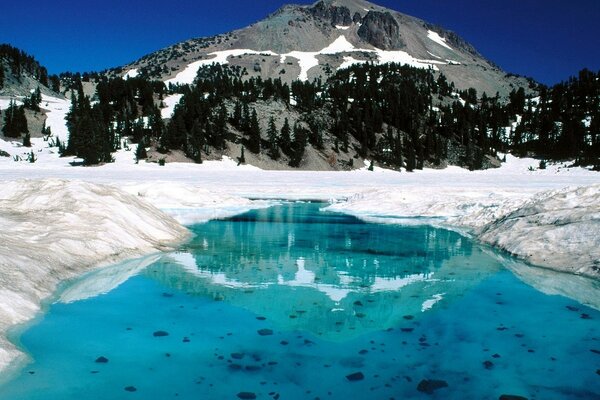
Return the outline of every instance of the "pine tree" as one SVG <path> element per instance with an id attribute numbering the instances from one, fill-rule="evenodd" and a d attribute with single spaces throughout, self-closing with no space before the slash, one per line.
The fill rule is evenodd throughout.
<path id="1" fill-rule="evenodd" d="M 239 158 L 238 156 L 238 164 L 236 165 L 244 164 L 246 162 L 245 157 L 244 150 L 244 146 L 242 146 L 241 149 L 241 154 Z"/>
<path id="2" fill-rule="evenodd" d="M 138 144 L 136 150 L 135 155 L 136 163 L 139 163 L 140 160 L 147 159 L 146 141 L 143 137 Z"/>
<path id="3" fill-rule="evenodd" d="M 267 129 L 267 134 L 269 145 L 268 155 L 274 160 L 279 159 L 280 155 L 278 143 L 278 134 L 274 119 L 272 116 L 269 120 L 268 131 Z"/>
<path id="4" fill-rule="evenodd" d="M 290 156 L 292 151 L 291 129 L 287 118 L 285 118 L 284 121 L 279 138 L 279 145 L 284 154 Z"/>
<path id="5" fill-rule="evenodd" d="M 247 142 L 247 146 L 250 151 L 256 154 L 260 153 L 261 141 L 261 133 L 256 111 L 257 110 L 253 110 L 249 125 L 249 137 Z"/>
<path id="6" fill-rule="evenodd" d="M 31 147 L 31 135 L 28 133 L 26 133 L 23 138 L 23 146 L 26 147 Z"/>
<path id="7" fill-rule="evenodd" d="M 297 121 L 294 126 L 294 138 L 291 147 L 291 151 L 289 165 L 292 167 L 299 167 L 302 159 L 304 155 L 307 142 L 308 135 L 306 129 L 300 126 L 300 125 Z"/>
<path id="8" fill-rule="evenodd" d="M 242 105 L 240 101 L 236 101 L 234 107 L 234 111 L 230 121 L 233 126 L 239 129 L 242 127 L 242 118 L 243 120 L 242 113 Z"/>
<path id="9" fill-rule="evenodd" d="M 15 102 L 11 99 L 8 109 L 4 111 L 4 125 L 2 131 L 6 137 L 15 138 L 19 138 L 21 134 L 25 134 L 29 133 L 26 116 L 25 115 L 24 106 L 17 106 Z"/>
<path id="10" fill-rule="evenodd" d="M 3 89 L 4 85 L 5 75 L 4 70 L 4 66 L 2 62 L 0 60 L 0 89 Z"/>
<path id="11" fill-rule="evenodd" d="M 406 155 L 406 170 L 407 172 L 411 172 L 415 170 L 416 164 L 416 151 L 414 145 L 412 141 L 408 141 L 406 145 L 407 154 Z"/>

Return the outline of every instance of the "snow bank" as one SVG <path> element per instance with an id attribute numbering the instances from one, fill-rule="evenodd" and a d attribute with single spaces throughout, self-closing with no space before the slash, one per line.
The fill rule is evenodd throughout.
<path id="1" fill-rule="evenodd" d="M 175 218 L 179 222 L 187 225 L 205 222 L 214 219 L 226 218 L 246 212 L 253 209 L 268 207 L 275 203 L 271 201 L 253 201 L 245 198 L 211 190 L 204 189 L 196 186 L 169 182 L 161 183 L 139 184 L 122 187 L 124 191 L 136 195 Z"/>
<path id="2" fill-rule="evenodd" d="M 526 191 L 502 191 L 478 187 L 471 190 L 458 190 L 445 188 L 407 188 L 403 190 L 391 190 L 387 189 L 366 191 L 353 196 L 346 201 L 329 205 L 328 210 L 348 213 L 372 222 L 431 224 L 452 228 L 471 233 L 480 240 L 507 251 L 532 264 L 560 271 L 574 273 L 600 279 L 600 185 L 592 185 L 581 188 L 568 188 L 537 194 Z"/>
<path id="3" fill-rule="evenodd" d="M 109 186 L 73 181 L 48 180 L 3 182 L 0 194 L 0 295 L 0 370 L 21 354 L 6 338 L 7 330 L 13 325 L 22 323 L 33 317 L 39 311 L 41 302 L 54 292 L 61 281 L 71 279 L 96 266 L 172 248 L 188 237 L 189 232 L 169 216 L 136 197 Z"/>
<path id="4" fill-rule="evenodd" d="M 579 188 L 567 188 L 538 195 L 501 217 L 484 226 L 478 234 L 479 239 L 514 254 L 531 263 L 557 270 L 593 277 L 600 278 L 600 185 Z"/>

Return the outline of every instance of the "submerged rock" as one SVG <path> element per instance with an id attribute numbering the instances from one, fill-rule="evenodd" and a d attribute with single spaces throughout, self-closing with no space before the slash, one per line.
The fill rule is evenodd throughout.
<path id="1" fill-rule="evenodd" d="M 155 331 L 153 334 L 154 337 L 164 337 L 169 335 L 169 333 L 165 331 Z"/>
<path id="2" fill-rule="evenodd" d="M 256 394 L 252 392 L 241 392 L 237 394 L 237 397 L 243 400 L 251 400 L 256 399 Z"/>
<path id="3" fill-rule="evenodd" d="M 424 379 L 418 384 L 417 389 L 419 391 L 428 394 L 433 394 L 433 392 L 439 389 L 443 388 L 448 387 L 448 385 L 446 381 L 442 380 L 434 380 Z"/>
<path id="4" fill-rule="evenodd" d="M 516 395 L 508 395 L 504 394 L 499 397 L 499 400 L 529 400 L 525 397 Z"/>
<path id="5" fill-rule="evenodd" d="M 95 361 L 97 363 L 108 363 L 109 361 L 109 359 L 103 356 L 98 357 Z"/>
<path id="6" fill-rule="evenodd" d="M 364 379 L 364 374 L 361 372 L 356 372 L 346 376 L 346 379 L 349 381 L 359 381 Z"/>
<path id="7" fill-rule="evenodd" d="M 261 336 L 268 336 L 273 335 L 273 331 L 270 329 L 261 329 L 256 332 Z"/>
<path id="8" fill-rule="evenodd" d="M 133 386 L 128 386 L 124 388 L 125 391 L 130 392 L 136 392 L 137 390 L 137 388 Z"/>

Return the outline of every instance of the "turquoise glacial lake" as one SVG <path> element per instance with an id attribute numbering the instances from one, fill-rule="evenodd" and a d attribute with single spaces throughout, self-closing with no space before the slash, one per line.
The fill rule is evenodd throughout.
<path id="1" fill-rule="evenodd" d="M 345 399 L 498 399 L 504 394 L 532 399 L 600 399 L 600 312 L 572 299 L 527 285 L 514 271 L 519 262 L 454 232 L 427 226 L 402 226 L 364 223 L 354 217 L 321 211 L 322 203 L 285 203 L 228 219 L 192 226 L 195 238 L 177 251 L 106 268 L 65 285 L 41 317 L 13 332 L 13 338 L 29 356 L 29 361 L 7 375 L 0 389 L 0 399 Z"/>

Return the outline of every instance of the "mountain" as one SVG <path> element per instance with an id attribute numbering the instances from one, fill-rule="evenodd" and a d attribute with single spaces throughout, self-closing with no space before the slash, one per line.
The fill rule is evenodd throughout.
<path id="1" fill-rule="evenodd" d="M 456 34 L 417 18 L 361 0 L 322 0 L 310 6 L 285 5 L 263 20 L 244 28 L 212 37 L 191 39 L 148 55 L 133 63 L 111 71 L 112 75 L 133 76 L 141 75 L 171 83 L 191 84 L 199 67 L 215 62 L 247 68 L 248 76 L 259 76 L 263 78 L 279 78 L 288 83 L 296 79 L 309 80 L 331 76 L 337 69 L 357 63 L 371 62 L 380 63 L 393 61 L 442 72 L 459 89 L 475 88 L 479 93 L 506 95 L 515 88 L 530 86 L 531 82 L 523 78 L 508 74 L 478 53 L 476 49 Z"/>
<path id="2" fill-rule="evenodd" d="M 39 88 L 45 94 L 55 94 L 58 90 L 60 82 L 57 76 L 49 76 L 46 68 L 39 63 L 34 57 L 21 50 L 6 44 L 0 44 L 0 96 L 29 96 L 31 92 Z"/>

